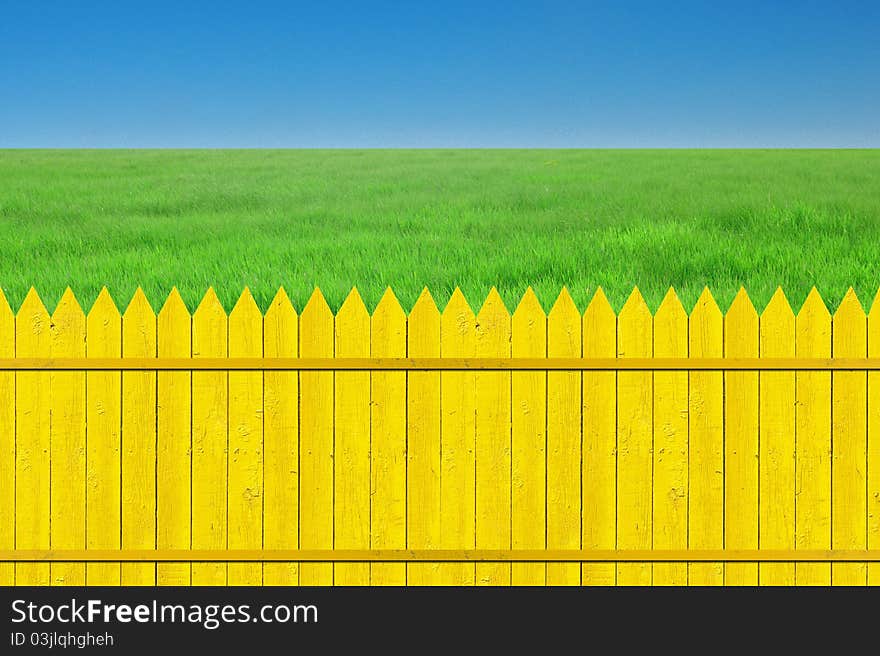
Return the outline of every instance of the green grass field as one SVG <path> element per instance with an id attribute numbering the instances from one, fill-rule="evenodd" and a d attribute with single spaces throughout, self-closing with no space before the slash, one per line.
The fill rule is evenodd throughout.
<path id="1" fill-rule="evenodd" d="M 15 309 L 33 284 L 51 310 L 68 284 L 87 309 L 105 284 L 121 306 L 140 284 L 157 309 L 175 284 L 192 309 L 210 285 L 229 309 L 246 284 L 264 308 L 282 284 L 300 309 L 317 284 L 335 309 L 355 285 L 371 309 L 389 284 L 408 309 L 426 284 L 442 305 L 457 284 L 476 307 L 495 284 L 511 310 L 529 284 L 548 308 L 564 284 L 582 309 L 599 284 L 618 308 L 637 284 L 653 309 L 671 284 L 689 308 L 707 284 L 724 309 L 742 284 L 761 308 L 779 284 L 797 309 L 813 284 L 833 307 L 851 284 L 868 306 L 880 285 L 880 151 L 591 151 L 587 150 L 261 151 L 0 151 L 0 284 Z"/>

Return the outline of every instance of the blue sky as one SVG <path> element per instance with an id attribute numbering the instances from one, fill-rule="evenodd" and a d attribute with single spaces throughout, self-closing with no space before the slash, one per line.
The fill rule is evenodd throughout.
<path id="1" fill-rule="evenodd" d="M 0 147 L 880 147 L 880 1 L 774 2 L 557 2 L 260 2 L 93 2 L 0 0 Z"/>

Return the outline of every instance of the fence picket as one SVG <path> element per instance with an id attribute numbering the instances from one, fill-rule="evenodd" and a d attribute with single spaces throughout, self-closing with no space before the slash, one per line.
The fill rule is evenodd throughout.
<path id="1" fill-rule="evenodd" d="M 867 528 L 866 471 L 867 454 L 866 415 L 867 399 L 866 395 L 867 377 L 863 370 L 832 373 L 832 457 L 831 472 L 832 494 L 832 548 L 865 549 Z M 865 357 L 867 350 L 867 324 L 865 312 L 851 287 L 833 316 L 832 347 L 834 357 Z M 865 563 L 832 563 L 831 581 L 832 585 L 866 585 L 867 569 Z"/>
<path id="2" fill-rule="evenodd" d="M 192 375 L 189 371 L 172 372 L 162 371 L 157 373 L 157 547 L 165 549 L 188 549 L 192 544 Z M 157 317 L 157 349 L 159 357 L 190 357 L 192 353 L 192 319 L 177 289 L 173 288 Z M 192 569 L 189 563 L 157 563 L 157 581 L 159 585 L 190 585 Z"/>
<path id="3" fill-rule="evenodd" d="M 120 548 L 121 522 L 121 433 L 121 372 L 105 372 L 91 371 L 86 373 L 87 409 L 86 423 L 87 431 L 87 493 L 86 504 L 87 548 Z M 103 288 L 87 317 L 86 343 L 87 357 L 120 357 L 122 353 L 122 318 L 108 291 Z M 121 563 L 88 563 L 86 573 L 86 582 L 90 585 L 119 585 L 121 581 Z"/>
<path id="4" fill-rule="evenodd" d="M 688 410 L 688 547 L 692 549 L 721 549 L 724 545 L 724 391 L 723 372 L 702 372 L 694 371 L 689 373 Z M 689 318 L 689 356 L 693 358 L 723 357 L 723 315 L 708 289 L 704 289 Z M 724 563 L 688 563 L 688 585 L 722 585 L 724 581 Z"/>
<path id="5" fill-rule="evenodd" d="M 228 509 L 228 544 L 230 549 L 262 549 L 263 516 L 263 371 L 235 371 L 228 374 L 229 396 L 229 427 L 227 499 Z M 263 317 L 249 290 L 245 289 L 229 316 L 229 357 L 263 357 Z M 230 563 L 228 567 L 228 585 L 262 585 L 262 566 L 258 563 Z"/>
<path id="6" fill-rule="evenodd" d="M 335 440 L 334 451 L 335 457 L 334 508 L 346 508 L 346 512 L 334 513 L 334 548 L 347 549 L 368 549 L 370 545 L 370 448 L 371 444 L 370 423 L 370 372 L 339 372 L 335 373 Z M 357 290 L 353 289 L 338 312 L 335 323 L 335 353 L 337 357 L 370 357 L 370 316 Z M 370 567 L 368 563 L 336 563 L 334 567 L 334 583 L 341 585 L 368 585 L 370 581 Z"/>
<path id="7" fill-rule="evenodd" d="M 653 406 L 653 549 L 687 549 L 688 524 L 688 373 L 684 371 L 654 373 Z M 653 328 L 653 356 L 658 357 L 688 357 L 688 316 L 674 290 L 670 289 L 655 314 Z M 653 584 L 658 585 L 687 585 L 687 563 L 655 563 L 653 567 Z"/>
<path id="8" fill-rule="evenodd" d="M 265 371 L 264 376 L 264 497 L 263 511 L 264 549 L 293 549 L 299 547 L 299 377 L 297 372 Z M 285 291 L 280 288 L 265 315 L 263 349 L 265 357 L 296 357 L 299 349 L 298 330 L 298 317 Z M 296 585 L 299 581 L 299 563 L 264 563 L 263 568 L 264 585 Z"/>
<path id="9" fill-rule="evenodd" d="M 476 440 L 475 444 L 476 488 L 476 548 L 510 549 L 511 542 L 511 374 L 507 372 L 495 372 L 481 371 L 476 374 Z M 476 318 L 476 357 L 511 357 L 511 316 L 494 286 Z M 478 585 L 511 585 L 511 565 L 507 563 L 476 563 L 476 581 Z"/>
<path id="10" fill-rule="evenodd" d="M 407 523 L 407 387 L 406 372 L 371 372 L 370 377 L 371 415 L 370 506 L 370 547 L 376 549 L 389 548 L 406 549 Z M 390 288 L 384 294 L 371 318 L 371 338 L 370 353 L 372 357 L 405 357 L 407 349 L 407 317 Z M 374 585 L 406 585 L 406 563 L 373 563 L 370 567 L 370 583 Z"/>
<path id="11" fill-rule="evenodd" d="M 441 407 L 440 520 L 440 549 L 473 549 L 475 544 L 475 374 L 469 372 L 445 371 L 440 374 Z M 456 288 L 441 316 L 441 357 L 475 357 L 475 317 L 460 289 Z M 475 565 L 470 563 L 444 563 L 440 565 L 440 582 L 449 585 L 473 585 L 475 581 Z"/>
<path id="12" fill-rule="evenodd" d="M 426 549 L 439 548 L 441 544 L 441 486 L 440 482 L 441 460 L 441 372 L 411 371 L 406 374 L 407 380 L 407 548 Z M 407 353 L 408 357 L 440 357 L 441 337 L 441 315 L 428 290 L 424 289 L 408 316 Z M 411 585 L 431 585 L 440 583 L 440 565 L 436 563 L 407 563 L 407 583 Z"/>
<path id="13" fill-rule="evenodd" d="M 71 549 L 84 548 L 86 544 L 86 476 L 85 372 L 68 372 L 54 371 L 50 376 L 50 448 L 51 476 L 50 507 L 51 547 L 57 549 Z M 50 330 L 51 340 L 50 352 L 53 357 L 85 357 L 85 316 L 72 291 L 68 287 L 51 318 Z M 56 562 L 50 566 L 52 585 L 85 585 L 85 565 L 80 563 Z"/>
<path id="14" fill-rule="evenodd" d="M 581 549 L 581 447 L 582 375 L 580 371 L 547 373 L 547 548 L 552 549 Z M 567 289 L 563 288 L 547 317 L 547 356 L 551 357 L 582 357 L 582 335 L 581 316 Z M 580 565 L 576 563 L 547 563 L 547 585 L 579 585 L 581 581 Z"/>
<path id="15" fill-rule="evenodd" d="M 829 549 L 831 544 L 831 374 L 827 372 L 796 372 L 795 497 L 796 549 Z M 813 287 L 796 318 L 795 352 L 797 357 L 831 357 L 831 316 L 817 291 Z M 826 563 L 795 563 L 796 584 L 801 585 L 830 585 L 832 568 Z"/>
<path id="16" fill-rule="evenodd" d="M 300 372 L 300 453 L 299 480 L 300 501 L 299 534 L 300 548 L 333 548 L 334 512 L 334 372 L 305 372 Z M 299 342 L 300 357 L 334 357 L 334 318 L 320 290 L 316 289 L 300 315 Z M 299 571 L 300 585 L 331 585 L 333 581 L 333 565 L 329 563 L 301 563 Z"/>
<path id="17" fill-rule="evenodd" d="M 15 405 L 15 372 L 0 372 L 0 549 L 15 549 L 16 495 L 16 488 Z M 1 288 L 0 290 L 0 357 L 11 358 L 15 356 L 15 317 Z M 15 564 L 10 562 L 0 563 L 0 586 L 12 586 L 15 582 Z"/>
<path id="18" fill-rule="evenodd" d="M 211 549 L 226 549 L 228 544 L 226 519 L 227 515 L 228 419 L 228 373 L 219 371 L 194 371 L 192 378 L 192 548 Z M 192 328 L 192 357 L 227 357 L 228 341 L 227 317 L 214 290 L 210 288 L 193 315 Z M 227 581 L 227 565 L 223 563 L 194 562 L 192 566 L 192 585 L 225 585 Z"/>

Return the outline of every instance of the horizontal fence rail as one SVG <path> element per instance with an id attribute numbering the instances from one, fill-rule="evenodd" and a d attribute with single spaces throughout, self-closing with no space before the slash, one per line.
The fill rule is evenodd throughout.
<path id="1" fill-rule="evenodd" d="M 674 371 L 880 371 L 880 358 L 581 358 L 64 358 L 48 359 L 26 358 L 0 358 L 0 371 L 306 371 Z"/>
<path id="2" fill-rule="evenodd" d="M 616 312 L 600 290 L 582 312 L 565 290 L 547 312 L 530 289 L 511 313 L 494 289 L 475 312 L 458 289 L 441 310 L 426 290 L 408 313 L 389 290 L 371 314 L 355 289 L 335 314 L 318 290 L 298 313 L 282 290 L 263 313 L 247 290 L 228 314 L 211 290 L 192 313 L 175 290 L 156 313 L 140 289 L 122 312 L 105 289 L 86 313 L 69 289 L 51 314 L 33 289 L 14 313 L 0 291 L 0 585 L 781 585 L 880 584 L 880 303 L 866 312 L 851 289 L 832 315 L 815 289 L 796 313 L 780 290 L 760 313 L 742 290 L 725 313 L 706 290 L 689 313 L 672 290 L 653 314 L 638 291 Z"/>

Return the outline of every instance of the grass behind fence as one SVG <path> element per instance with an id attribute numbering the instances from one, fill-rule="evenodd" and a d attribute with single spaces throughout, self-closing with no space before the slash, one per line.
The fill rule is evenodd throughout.
<path id="1" fill-rule="evenodd" d="M 814 284 L 833 308 L 851 284 L 862 297 L 872 297 L 880 282 L 880 151 L 533 150 L 317 151 L 0 151 L 0 286 L 16 307 L 33 284 L 53 306 L 69 284 L 89 306 L 105 284 L 116 298 L 130 298 L 138 284 L 157 307 L 176 284 L 191 311 L 211 285 L 228 311 L 247 285 L 263 310 L 282 284 L 299 310 L 319 285 L 335 310 L 355 285 L 372 309 L 390 284 L 408 309 L 426 285 L 442 298 L 459 285 L 469 299 L 482 299 L 494 285 L 509 306 L 531 285 L 546 308 L 565 284 L 582 310 L 600 284 L 618 310 L 635 284 L 654 310 L 671 284 L 690 308 L 707 284 L 726 307 L 742 284 L 761 307 L 781 284 L 798 307 Z"/>

